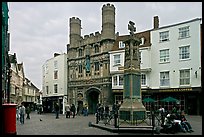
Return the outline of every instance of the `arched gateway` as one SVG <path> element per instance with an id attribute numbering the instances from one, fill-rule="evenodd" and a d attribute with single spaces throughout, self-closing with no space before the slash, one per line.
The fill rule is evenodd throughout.
<path id="1" fill-rule="evenodd" d="M 87 89 L 86 94 L 86 99 L 88 104 L 89 114 L 94 114 L 96 112 L 96 108 L 97 104 L 99 101 L 99 96 L 101 92 L 101 90 L 99 88 L 95 87 L 91 87 Z"/>

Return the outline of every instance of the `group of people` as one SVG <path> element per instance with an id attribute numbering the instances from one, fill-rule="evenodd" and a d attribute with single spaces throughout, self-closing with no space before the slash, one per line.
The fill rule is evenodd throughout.
<path id="1" fill-rule="evenodd" d="M 17 106 L 16 111 L 16 116 L 17 120 L 19 120 L 21 124 L 24 124 L 25 115 L 26 113 L 26 119 L 30 119 L 30 117 L 31 109 L 29 105 L 26 107 L 25 107 L 23 103 L 19 106 Z"/>
<path id="2" fill-rule="evenodd" d="M 71 105 L 71 107 L 68 103 L 65 107 L 65 110 L 66 118 L 70 118 L 72 114 L 73 119 L 75 117 L 76 113 L 76 108 L 74 104 Z"/>
<path id="3" fill-rule="evenodd" d="M 112 105 L 112 109 L 107 105 L 105 105 L 105 106 L 99 103 L 98 105 L 97 103 L 96 114 L 97 118 L 98 116 L 98 121 L 103 120 L 105 118 L 109 117 L 110 116 L 114 116 L 114 114 L 116 114 L 118 112 L 120 105 L 121 104 L 115 103 Z"/>
<path id="4" fill-rule="evenodd" d="M 185 112 L 180 110 L 179 108 L 174 107 L 171 112 L 165 112 L 165 110 L 164 109 L 160 109 L 161 114 L 162 122 L 161 126 L 163 127 L 163 132 L 169 133 L 184 132 L 184 133 L 187 132 L 194 132 L 191 125 L 187 120 L 185 116 Z"/>
<path id="5" fill-rule="evenodd" d="M 72 116 L 74 119 L 76 115 L 80 115 L 79 106 L 76 108 L 76 107 L 73 103 L 71 106 L 68 104 L 66 104 L 65 107 L 65 116 L 66 118 L 70 118 Z M 84 116 L 88 116 L 88 106 L 86 103 L 83 107 L 82 112 L 81 112 Z M 59 117 L 59 112 L 60 110 L 58 102 L 57 104 L 56 102 L 55 107 L 56 119 L 60 118 Z"/>

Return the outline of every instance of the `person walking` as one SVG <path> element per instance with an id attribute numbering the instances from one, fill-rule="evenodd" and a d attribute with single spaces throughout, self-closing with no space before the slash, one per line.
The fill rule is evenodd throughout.
<path id="1" fill-rule="evenodd" d="M 25 112 L 26 110 L 27 117 L 26 115 L 26 119 L 30 119 L 30 113 L 31 111 L 30 106 L 27 106 Z"/>
<path id="2" fill-rule="evenodd" d="M 88 116 L 88 105 L 86 103 L 84 106 L 84 116 Z"/>
<path id="3" fill-rule="evenodd" d="M 59 117 L 59 104 L 57 103 L 56 102 L 55 107 L 56 119 L 60 118 Z"/>
<path id="4" fill-rule="evenodd" d="M 19 108 L 20 112 L 20 123 L 23 124 L 24 124 L 25 110 L 24 104 L 22 102 L 20 109 Z"/>
<path id="5" fill-rule="evenodd" d="M 17 121 L 20 121 L 20 106 L 17 106 L 16 109 L 16 117 Z"/>
<path id="6" fill-rule="evenodd" d="M 70 118 L 70 105 L 68 103 L 65 107 L 66 114 L 66 118 Z"/>
<path id="7" fill-rule="evenodd" d="M 73 103 L 70 109 L 70 110 L 72 113 L 73 119 L 75 116 L 76 112 L 76 108 L 74 104 Z"/>

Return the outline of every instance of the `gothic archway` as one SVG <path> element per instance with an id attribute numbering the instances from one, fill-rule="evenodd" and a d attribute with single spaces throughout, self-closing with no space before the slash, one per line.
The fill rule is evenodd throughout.
<path id="1" fill-rule="evenodd" d="M 89 114 L 94 114 L 96 111 L 96 106 L 99 101 L 99 99 L 100 89 L 96 88 L 92 87 L 94 88 L 89 88 L 86 93 L 87 102 L 88 104 Z"/>

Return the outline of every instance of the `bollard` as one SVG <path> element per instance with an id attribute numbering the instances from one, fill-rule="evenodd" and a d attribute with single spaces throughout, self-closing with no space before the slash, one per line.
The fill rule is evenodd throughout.
<path id="1" fill-rule="evenodd" d="M 114 125 L 116 129 L 118 127 L 117 120 L 118 114 L 116 112 L 114 115 Z"/>

